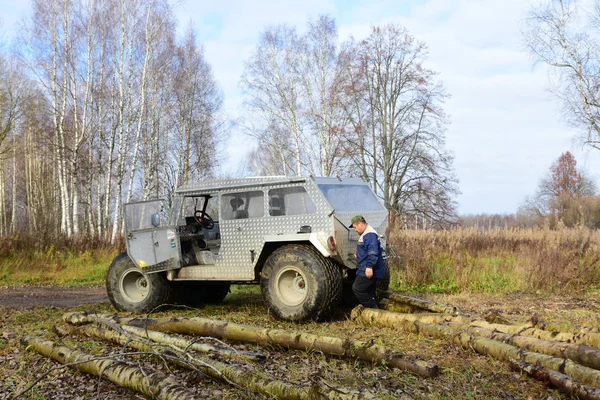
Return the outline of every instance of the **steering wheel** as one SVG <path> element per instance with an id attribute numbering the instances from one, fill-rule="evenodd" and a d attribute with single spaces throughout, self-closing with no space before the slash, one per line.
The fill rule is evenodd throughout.
<path id="1" fill-rule="evenodd" d="M 197 210 L 194 212 L 194 216 L 196 220 L 203 228 L 208 229 L 212 229 L 214 226 L 214 222 L 212 218 L 206 213 L 203 213 L 202 210 Z"/>

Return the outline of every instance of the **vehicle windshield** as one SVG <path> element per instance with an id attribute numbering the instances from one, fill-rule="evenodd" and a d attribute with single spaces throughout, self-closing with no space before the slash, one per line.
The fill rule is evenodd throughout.
<path id="1" fill-rule="evenodd" d="M 375 195 L 368 186 L 364 185 L 325 184 L 318 184 L 319 188 L 333 208 L 337 211 L 383 211 L 384 209 Z"/>

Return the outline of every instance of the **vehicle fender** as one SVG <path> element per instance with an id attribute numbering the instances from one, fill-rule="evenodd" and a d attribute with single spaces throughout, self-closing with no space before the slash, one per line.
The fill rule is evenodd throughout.
<path id="1" fill-rule="evenodd" d="M 331 257 L 336 254 L 330 250 L 327 244 L 328 237 L 325 232 L 312 232 L 308 233 L 283 235 L 268 235 L 264 237 L 265 243 L 271 243 L 275 242 L 286 243 L 309 242 L 325 257 Z"/>

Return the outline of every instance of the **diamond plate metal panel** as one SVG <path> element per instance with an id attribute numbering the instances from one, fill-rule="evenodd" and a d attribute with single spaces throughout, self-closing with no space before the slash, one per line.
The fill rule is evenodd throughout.
<path id="1" fill-rule="evenodd" d="M 219 196 L 219 201 L 222 194 L 229 194 L 260 190 L 264 191 L 264 216 L 257 218 L 219 220 L 221 244 L 216 264 L 186 267 L 176 272 L 175 279 L 194 279 L 248 281 L 256 279 L 254 269 L 265 243 L 265 236 L 274 235 L 292 235 L 297 233 L 302 226 L 310 226 L 312 232 L 324 237 L 335 235 L 336 245 L 343 261 L 349 268 L 356 268 L 355 262 L 347 254 L 354 254 L 356 244 L 350 241 L 348 225 L 355 214 L 362 214 L 369 223 L 377 229 L 385 229 L 386 211 L 366 213 L 360 210 L 344 213 L 336 213 L 317 186 L 316 182 L 343 182 L 336 178 L 300 178 L 268 177 L 262 178 L 221 180 L 208 181 L 201 184 L 184 186 L 176 191 L 183 196 L 190 196 L 210 193 Z M 269 189 L 281 189 L 295 186 L 303 186 L 316 205 L 316 212 L 309 214 L 274 216 L 269 216 L 268 193 Z M 356 184 L 365 184 L 360 180 L 354 179 L 348 180 L 344 179 L 343 183 Z"/>

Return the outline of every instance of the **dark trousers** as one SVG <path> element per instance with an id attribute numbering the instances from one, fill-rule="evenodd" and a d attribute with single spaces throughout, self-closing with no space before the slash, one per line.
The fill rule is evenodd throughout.
<path id="1" fill-rule="evenodd" d="M 377 279 L 373 277 L 371 279 L 361 276 L 356 276 L 356 277 L 352 286 L 352 289 L 357 299 L 364 307 L 371 308 L 377 308 L 376 295 L 376 287 Z"/>

